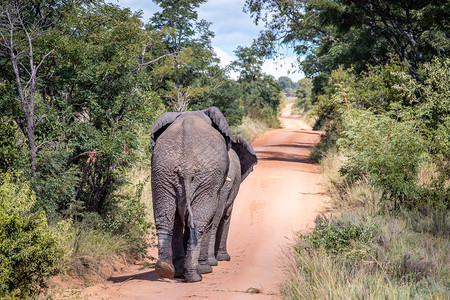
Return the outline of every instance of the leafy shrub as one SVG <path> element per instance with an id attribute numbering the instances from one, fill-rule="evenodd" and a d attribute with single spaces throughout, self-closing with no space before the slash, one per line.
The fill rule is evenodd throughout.
<path id="1" fill-rule="evenodd" d="M 64 238 L 48 226 L 45 213 L 41 211 L 33 212 L 31 210 L 35 202 L 35 197 L 30 188 L 29 184 L 13 178 L 10 173 L 0 174 L 0 298 L 23 298 L 34 297 L 46 288 L 46 279 L 59 271 L 60 262 L 64 259 L 66 253 L 63 247 Z"/>
<path id="2" fill-rule="evenodd" d="M 101 225 L 101 229 L 105 231 L 113 234 L 122 236 L 128 243 L 128 247 L 127 252 L 133 257 L 145 255 L 148 244 L 147 238 L 149 229 L 153 228 L 153 224 L 148 221 L 148 212 L 145 205 L 140 202 L 140 197 L 121 196 L 121 197 L 116 198 L 121 200 L 114 205 L 115 207 L 111 206 L 111 210 L 107 214 Z"/>
<path id="3" fill-rule="evenodd" d="M 423 166 L 433 166 L 433 175 L 425 181 L 420 177 L 420 195 L 422 199 L 426 199 L 428 205 L 441 211 L 446 211 L 450 205 L 450 112 L 450 86 L 448 83 L 450 79 L 450 58 L 443 59 L 435 59 L 423 66 L 423 81 L 419 82 L 413 79 L 409 74 L 401 73 L 397 75 L 402 78 L 402 84 L 395 85 L 394 88 L 402 93 L 415 107 L 413 114 L 417 121 L 417 127 L 422 136 L 427 155 L 425 158 Z"/>
<path id="4" fill-rule="evenodd" d="M 300 80 L 299 79 L 298 86 L 295 93 L 296 99 L 293 108 L 295 112 L 300 113 L 300 111 L 305 112 L 309 111 L 311 109 L 312 101 L 312 80 L 309 78 L 304 78 Z"/>
<path id="5" fill-rule="evenodd" d="M 368 176 L 372 183 L 383 191 L 385 198 L 391 198 L 396 204 L 398 199 L 404 204 L 411 207 L 416 204 L 418 188 L 416 184 L 419 165 L 423 157 L 425 149 L 422 137 L 415 129 L 415 124 L 414 120 L 401 122 L 384 115 L 376 115 L 367 110 L 352 109 L 344 115 L 345 136 L 337 142 L 348 159 L 341 171 L 348 176 L 351 181 L 357 179 L 364 175 Z"/>
<path id="6" fill-rule="evenodd" d="M 341 255 L 346 258 L 351 259 L 365 257 L 370 251 L 370 247 L 372 240 L 374 230 L 371 225 L 370 221 L 365 220 L 359 224 L 349 222 L 336 222 L 323 217 L 318 217 L 315 222 L 316 224 L 312 232 L 303 236 L 303 239 L 307 241 L 309 245 L 305 248 L 316 249 L 322 249 L 331 256 Z"/>

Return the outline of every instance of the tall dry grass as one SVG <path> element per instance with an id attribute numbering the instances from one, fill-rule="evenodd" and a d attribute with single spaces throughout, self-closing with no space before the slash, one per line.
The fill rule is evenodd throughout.
<path id="1" fill-rule="evenodd" d="M 381 193 L 372 187 L 367 177 L 351 184 L 342 177 L 339 171 L 345 159 L 336 149 L 331 149 L 322 159 L 320 165 L 324 178 L 324 187 L 331 199 L 329 204 L 331 213 L 325 219 L 331 226 L 317 228 L 311 233 L 299 236 L 298 241 L 285 255 L 286 282 L 281 291 L 282 299 L 450 299 L 450 241 L 442 229 L 432 230 L 443 221 L 437 222 L 434 213 L 428 216 L 418 212 L 402 211 L 391 213 L 385 210 L 382 202 Z M 431 164 L 421 168 L 419 182 L 426 184 L 435 174 L 435 169 Z M 368 240 L 358 240 L 357 236 L 351 234 L 355 228 L 363 228 L 368 226 L 372 229 L 372 237 Z M 343 232 L 352 237 L 347 240 Z M 348 242 L 348 247 L 338 248 Z M 446 219 L 443 223 L 448 225 L 448 215 Z"/>
<path id="2" fill-rule="evenodd" d="M 249 116 L 245 116 L 241 125 L 231 127 L 231 131 L 235 134 L 240 134 L 246 138 L 247 140 L 251 141 L 257 136 L 271 129 L 271 127 L 266 124 L 266 123 L 262 121 L 257 119 L 251 118 Z"/>

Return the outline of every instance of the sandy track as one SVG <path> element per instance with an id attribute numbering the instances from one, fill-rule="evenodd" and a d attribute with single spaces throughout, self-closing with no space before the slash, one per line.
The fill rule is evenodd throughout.
<path id="1" fill-rule="evenodd" d="M 252 143 L 260 162 L 244 182 L 235 201 L 229 236 L 228 250 L 232 258 L 230 262 L 219 262 L 219 266 L 215 267 L 213 273 L 203 275 L 203 281 L 196 283 L 184 283 L 179 280 L 160 279 L 153 269 L 138 270 L 138 266 L 127 273 L 111 277 L 106 283 L 94 285 L 83 290 L 80 296 L 92 299 L 278 299 L 279 288 L 283 281 L 283 274 L 281 266 L 282 258 L 281 249 L 293 242 L 295 233 L 311 227 L 315 217 L 322 207 L 324 200 L 320 185 L 321 177 L 317 166 L 307 159 L 311 148 L 319 139 L 319 133 L 311 131 L 310 127 L 290 113 L 291 104 L 283 110 L 281 120 L 285 128 L 271 131 L 260 136 Z M 260 293 L 254 294 L 246 293 L 250 288 L 257 289 Z M 152 254 L 156 256 L 156 249 L 152 249 Z"/>

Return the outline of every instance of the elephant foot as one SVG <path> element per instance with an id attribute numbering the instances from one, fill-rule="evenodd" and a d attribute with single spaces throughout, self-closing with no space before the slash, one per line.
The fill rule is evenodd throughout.
<path id="1" fill-rule="evenodd" d="M 172 264 L 169 262 L 163 260 L 159 260 L 159 258 L 155 266 L 155 270 L 158 275 L 163 278 L 173 278 L 175 274 L 175 270 Z"/>
<path id="2" fill-rule="evenodd" d="M 184 275 L 184 281 L 190 283 L 194 282 L 198 282 L 202 280 L 202 276 L 195 271 L 193 272 L 186 272 Z"/>
<path id="3" fill-rule="evenodd" d="M 214 257 L 208 257 L 208 264 L 211 266 L 217 266 L 218 264 L 218 262 L 216 258 Z"/>
<path id="4" fill-rule="evenodd" d="M 216 259 L 219 261 L 230 261 L 231 259 L 230 255 L 225 251 L 218 251 L 216 255 Z"/>
<path id="5" fill-rule="evenodd" d="M 211 266 L 206 262 L 199 262 L 197 269 L 198 273 L 200 274 L 204 274 L 211 273 L 213 270 Z"/>

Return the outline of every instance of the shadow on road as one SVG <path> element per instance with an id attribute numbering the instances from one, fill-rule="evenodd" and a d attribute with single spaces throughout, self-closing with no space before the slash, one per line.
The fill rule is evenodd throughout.
<path id="1" fill-rule="evenodd" d="M 301 130 L 293 130 L 293 132 L 305 134 L 312 135 L 320 136 L 324 134 L 326 132 L 322 131 L 317 131 Z"/>
<path id="2" fill-rule="evenodd" d="M 130 275 L 122 276 L 114 276 L 110 277 L 107 281 L 114 283 L 121 283 L 132 280 L 136 280 L 157 281 L 166 281 L 166 280 L 159 277 L 155 271 L 156 270 L 152 270 L 147 272 Z"/>
<path id="3" fill-rule="evenodd" d="M 290 162 L 299 163 L 310 164 L 315 165 L 314 161 L 303 156 L 299 156 L 298 154 L 291 154 L 283 152 L 271 151 L 255 151 L 259 160 L 262 161 L 277 161 Z"/>
<path id="4" fill-rule="evenodd" d="M 276 144 L 262 146 L 265 148 L 268 147 L 285 147 L 290 148 L 288 147 L 297 148 L 310 149 L 317 143 L 298 143 L 294 144 Z"/>

